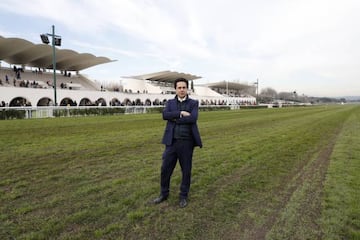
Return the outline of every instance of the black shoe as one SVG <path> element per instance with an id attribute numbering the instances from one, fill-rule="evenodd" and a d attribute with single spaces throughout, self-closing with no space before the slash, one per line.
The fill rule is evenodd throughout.
<path id="1" fill-rule="evenodd" d="M 188 203 L 186 198 L 182 198 L 182 200 L 181 198 L 179 204 L 180 208 L 183 208 L 187 206 L 188 204 Z"/>
<path id="2" fill-rule="evenodd" d="M 155 204 L 158 204 L 166 200 L 167 200 L 168 197 L 166 196 L 160 195 L 159 197 L 153 200 L 154 205 Z"/>

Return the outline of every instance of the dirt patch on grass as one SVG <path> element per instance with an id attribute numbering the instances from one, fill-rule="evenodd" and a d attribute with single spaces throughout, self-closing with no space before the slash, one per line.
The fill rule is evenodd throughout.
<path id="1" fill-rule="evenodd" d="M 319 152 L 318 156 L 313 160 L 302 166 L 295 175 L 291 176 L 283 183 L 286 183 L 286 188 L 274 193 L 279 195 L 281 200 L 271 215 L 267 216 L 265 223 L 260 226 L 255 226 L 249 229 L 247 239 L 265 239 L 270 231 L 274 228 L 275 235 L 270 236 L 270 239 L 275 239 L 278 237 L 283 237 L 289 235 L 293 239 L 297 239 L 296 232 L 306 231 L 306 229 L 312 229 L 310 233 L 301 233 L 301 235 L 307 234 L 311 236 L 312 239 L 322 239 L 322 233 L 318 223 L 321 213 L 321 203 L 323 191 L 323 184 L 325 180 L 326 174 L 330 161 L 330 157 L 332 153 L 339 131 L 329 140 L 327 145 L 323 146 L 318 152 Z M 291 200 L 296 202 L 294 203 L 296 211 L 294 215 L 294 219 L 290 219 L 285 216 L 280 217 Z M 299 203 L 297 199 L 293 200 L 292 199 L 296 191 L 303 191 Z M 288 234 L 286 231 L 293 232 Z"/>
<path id="2" fill-rule="evenodd" d="M 322 233 L 318 222 L 321 212 L 321 204 L 323 187 L 332 152 L 340 129 L 338 129 L 332 137 L 326 141 L 317 152 L 317 157 L 313 154 L 309 154 L 308 159 L 304 159 L 287 177 L 283 178 L 280 186 L 271 190 L 267 193 L 253 193 L 260 198 L 245 202 L 234 198 L 237 212 L 223 213 L 231 215 L 231 219 L 229 219 L 229 225 L 208 219 L 208 221 L 202 223 L 206 229 L 212 229 L 212 224 L 217 225 L 224 225 L 224 228 L 217 228 L 221 233 L 223 239 L 246 239 L 255 240 L 268 238 L 273 239 L 285 239 L 289 236 L 293 239 L 302 239 L 291 237 L 291 233 L 295 231 L 305 231 L 299 234 L 311 235 L 309 239 L 322 239 Z M 214 185 L 216 189 L 212 189 L 208 194 L 208 199 L 218 198 L 222 194 L 222 190 L 243 181 L 246 176 L 253 175 L 258 171 L 253 166 L 245 165 L 244 166 L 216 181 Z M 289 206 L 295 206 L 295 214 L 293 219 L 289 221 L 284 214 Z M 208 201 L 204 207 L 219 211 L 217 206 L 211 204 L 218 201 Z M 246 192 L 255 191 L 252 189 L 242 189 L 238 191 Z M 304 232 L 308 229 L 312 229 L 310 234 Z M 209 235 L 217 235 L 220 233 L 210 233 Z M 300 199 L 296 199 L 297 195 L 301 195 Z"/>

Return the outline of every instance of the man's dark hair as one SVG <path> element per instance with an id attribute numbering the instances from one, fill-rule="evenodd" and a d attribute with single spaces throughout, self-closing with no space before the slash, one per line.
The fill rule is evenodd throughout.
<path id="1" fill-rule="evenodd" d="M 174 88 L 176 89 L 177 83 L 180 82 L 185 82 L 188 89 L 188 80 L 184 78 L 179 78 L 175 80 L 174 84 Z"/>

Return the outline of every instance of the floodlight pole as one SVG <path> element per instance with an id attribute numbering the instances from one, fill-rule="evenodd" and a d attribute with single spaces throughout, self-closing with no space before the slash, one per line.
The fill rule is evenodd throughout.
<path id="1" fill-rule="evenodd" d="M 56 77 L 56 59 L 55 42 L 55 27 L 56 26 L 52 25 L 52 35 L 51 33 L 52 39 L 53 56 L 53 78 L 54 92 L 54 96 L 55 106 L 57 106 L 57 94 Z"/>
<path id="2" fill-rule="evenodd" d="M 56 52 L 55 45 L 60 46 L 61 46 L 61 36 L 55 35 L 55 27 L 56 26 L 52 25 L 52 33 L 42 34 L 40 35 L 41 39 L 44 44 L 49 44 L 49 41 L 48 36 L 51 36 L 52 38 L 53 62 L 53 74 L 54 100 L 54 105 L 57 106 L 57 102 L 56 81 Z"/>
<path id="3" fill-rule="evenodd" d="M 57 96 L 56 87 L 57 89 L 56 82 L 56 52 L 55 45 L 60 46 L 61 46 L 61 36 L 55 35 L 55 27 L 56 26 L 52 25 L 52 33 L 42 34 L 40 35 L 41 39 L 44 44 L 49 44 L 49 41 L 48 36 L 51 36 L 52 38 L 52 48 L 53 54 L 52 52 L 53 58 L 53 78 L 54 96 L 54 105 L 57 106 Z"/>

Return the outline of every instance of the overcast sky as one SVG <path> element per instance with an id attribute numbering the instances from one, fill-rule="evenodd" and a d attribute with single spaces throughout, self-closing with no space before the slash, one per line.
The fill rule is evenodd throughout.
<path id="1" fill-rule="evenodd" d="M 0 35 L 4 37 L 16 37 L 23 38 L 37 44 L 41 42 L 39 33 L 51 33 L 51 26 L 55 25 L 56 34 L 62 37 L 62 49 L 71 49 L 81 53 L 91 53 L 97 56 L 104 56 L 118 61 L 93 67 L 81 72 L 93 79 L 100 81 L 119 82 L 122 76 L 130 76 L 168 70 L 183 72 L 203 76 L 195 84 L 223 81 L 224 80 L 252 84 L 258 79 L 260 89 L 270 87 L 279 92 L 283 91 L 314 96 L 327 96 L 331 97 L 360 95 L 360 1 L 356 0 L 223 0 L 61 0 L 54 1 L 36 0 L 30 1 L 18 0 L 0 0 Z"/>

